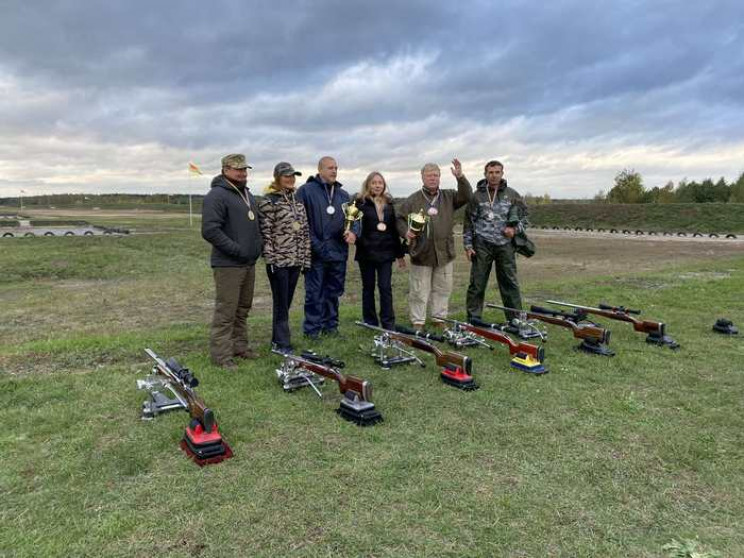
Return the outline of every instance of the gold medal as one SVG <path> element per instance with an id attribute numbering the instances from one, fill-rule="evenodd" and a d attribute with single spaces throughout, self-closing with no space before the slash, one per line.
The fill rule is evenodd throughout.
<path id="1" fill-rule="evenodd" d="M 249 210 L 247 214 L 248 218 L 252 221 L 255 220 L 255 213 L 251 210 Z"/>
<path id="2" fill-rule="evenodd" d="M 292 224 L 292 229 L 295 231 L 299 231 L 301 227 L 301 226 L 300 222 L 296 221 L 295 220 Z"/>

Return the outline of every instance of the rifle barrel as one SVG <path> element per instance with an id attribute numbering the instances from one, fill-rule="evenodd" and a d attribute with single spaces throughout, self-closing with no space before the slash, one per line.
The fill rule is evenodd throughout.
<path id="1" fill-rule="evenodd" d="M 582 310 L 592 312 L 606 312 L 611 309 L 608 308 L 604 309 L 593 307 L 564 302 L 562 301 L 551 300 L 547 300 L 548 303 Z"/>

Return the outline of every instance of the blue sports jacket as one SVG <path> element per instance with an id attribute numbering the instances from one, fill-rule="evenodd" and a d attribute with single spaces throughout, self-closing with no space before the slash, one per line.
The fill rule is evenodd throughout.
<path id="1" fill-rule="evenodd" d="M 345 224 L 342 204 L 349 202 L 350 196 L 343 188 L 342 183 L 336 182 L 333 189 L 333 196 L 331 200 L 331 186 L 325 183 L 317 176 L 311 176 L 304 185 L 297 190 L 296 198 L 304 204 L 308 218 L 313 260 L 333 262 L 338 261 L 346 261 L 348 257 L 348 246 L 343 238 Z M 355 222 L 351 229 L 358 237 L 360 231 L 359 222 Z M 332 215 L 326 211 L 330 204 L 336 209 Z"/>

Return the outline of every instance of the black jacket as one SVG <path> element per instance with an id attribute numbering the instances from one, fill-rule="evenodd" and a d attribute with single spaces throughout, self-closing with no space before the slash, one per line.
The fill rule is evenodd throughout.
<path id="1" fill-rule="evenodd" d="M 361 222 L 361 234 L 355 243 L 356 247 L 355 260 L 381 264 L 404 256 L 404 249 L 396 227 L 396 216 L 392 202 L 386 204 L 384 211 L 384 222 L 387 227 L 385 231 L 380 231 L 376 228 L 379 222 L 374 202 L 370 200 L 362 200 L 357 197 L 357 204 L 363 215 Z"/>
<path id="2" fill-rule="evenodd" d="M 259 214 L 258 207 L 252 194 L 247 192 L 255 219 L 250 220 L 248 216 L 248 208 L 239 193 L 235 191 L 221 174 L 212 179 L 211 189 L 204 199 L 202 213 L 202 237 L 212 245 L 211 267 L 240 267 L 254 265 L 262 252 L 262 239 L 259 226 Z"/>

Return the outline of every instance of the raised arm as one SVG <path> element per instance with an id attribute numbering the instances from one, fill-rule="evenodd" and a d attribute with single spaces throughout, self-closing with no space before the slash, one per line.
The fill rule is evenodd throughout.
<path id="1" fill-rule="evenodd" d="M 455 157 L 452 162 L 453 165 L 450 170 L 457 180 L 457 192 L 453 208 L 458 209 L 468 203 L 472 196 L 472 187 L 462 171 L 462 167 L 460 161 Z"/>

